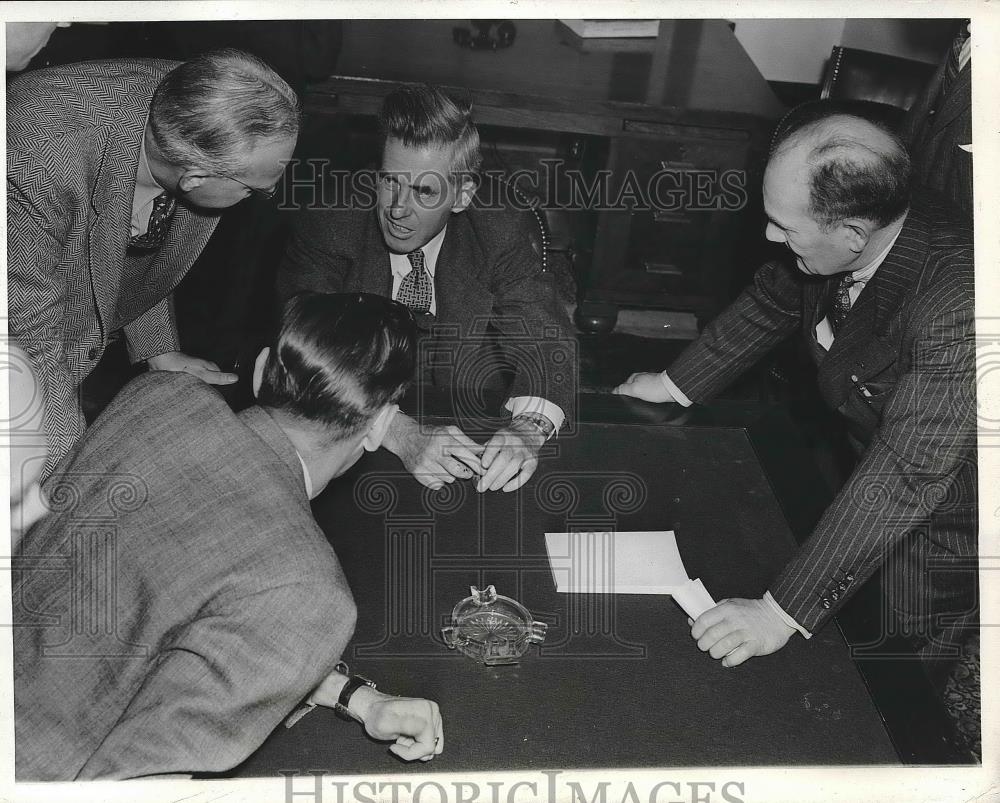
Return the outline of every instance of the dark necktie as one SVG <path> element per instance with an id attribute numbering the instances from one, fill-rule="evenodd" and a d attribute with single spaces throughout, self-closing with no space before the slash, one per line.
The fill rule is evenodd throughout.
<path id="1" fill-rule="evenodd" d="M 830 303 L 829 316 L 831 327 L 835 335 L 843 325 L 851 309 L 851 302 L 849 292 L 851 286 L 855 283 L 850 274 L 844 274 L 837 283 Z"/>
<path id="2" fill-rule="evenodd" d="M 424 255 L 420 248 L 406 255 L 411 264 L 411 269 L 401 281 L 396 300 L 410 308 L 413 312 L 426 313 L 430 311 L 433 290 L 431 279 L 425 268 Z"/>
<path id="3" fill-rule="evenodd" d="M 169 230 L 171 219 L 176 207 L 176 199 L 167 192 L 163 192 L 154 199 L 146 233 L 132 237 L 128 247 L 144 250 L 152 250 L 161 246 Z"/>

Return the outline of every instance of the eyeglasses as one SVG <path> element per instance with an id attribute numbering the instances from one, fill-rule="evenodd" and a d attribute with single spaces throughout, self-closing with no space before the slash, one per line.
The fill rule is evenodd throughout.
<path id="1" fill-rule="evenodd" d="M 232 176 L 220 174 L 212 174 L 216 177 L 224 178 L 235 182 L 241 185 L 253 193 L 268 199 L 274 198 L 279 188 L 277 184 L 269 189 L 262 189 L 251 186 Z"/>

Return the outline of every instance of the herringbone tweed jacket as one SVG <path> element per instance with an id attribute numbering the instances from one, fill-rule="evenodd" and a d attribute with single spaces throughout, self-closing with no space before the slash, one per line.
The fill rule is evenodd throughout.
<path id="1" fill-rule="evenodd" d="M 30 356 L 44 388 L 49 456 L 45 474 L 70 450 L 85 426 L 78 398 L 79 386 L 100 359 L 113 332 L 124 328 L 133 360 L 138 361 L 179 348 L 169 295 L 204 247 L 218 219 L 178 205 L 167 239 L 140 275 L 128 276 L 126 253 L 139 152 L 152 94 L 159 82 L 178 63 L 161 60 L 118 60 L 85 62 L 25 73 L 8 86 L 7 131 L 8 264 L 10 332 Z"/>
<path id="2" fill-rule="evenodd" d="M 826 403 L 844 417 L 860 461 L 801 549 L 770 587 L 772 594 L 785 611 L 811 632 L 828 620 L 861 583 L 885 563 L 889 602 L 897 618 L 912 626 L 923 619 L 935 631 L 947 623 L 942 614 L 959 620 L 975 606 L 975 557 L 977 553 L 977 492 L 973 249 L 971 232 L 931 202 L 916 200 L 890 253 L 860 294 L 828 353 L 818 343 L 814 329 L 826 314 L 837 277 L 812 280 L 787 264 L 771 261 L 757 272 L 754 283 L 667 369 L 671 379 L 692 401 L 701 402 L 713 396 L 780 342 L 800 331 L 818 368 L 819 389 Z"/>

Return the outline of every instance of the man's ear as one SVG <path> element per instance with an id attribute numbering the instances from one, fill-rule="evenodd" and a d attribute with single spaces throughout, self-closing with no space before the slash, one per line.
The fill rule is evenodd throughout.
<path id="1" fill-rule="evenodd" d="M 396 405 L 387 405 L 376 415 L 362 441 L 363 448 L 367 451 L 372 452 L 376 451 L 381 445 L 387 432 L 388 428 L 398 409 Z"/>
<path id="2" fill-rule="evenodd" d="M 252 379 L 252 388 L 255 399 L 257 397 L 262 383 L 264 367 L 270 352 L 270 347 L 264 347 L 258 355 L 255 361 Z"/>
<path id="3" fill-rule="evenodd" d="M 845 219 L 841 224 L 842 228 L 842 232 L 845 236 L 848 247 L 853 253 L 859 254 L 863 252 L 869 241 L 872 233 L 873 227 L 872 222 L 861 219 Z"/>
<path id="4" fill-rule="evenodd" d="M 462 180 L 457 193 L 456 200 L 451 209 L 452 214 L 456 214 L 462 212 L 471 204 L 477 189 L 476 183 L 472 177 L 466 175 Z"/>
<path id="5" fill-rule="evenodd" d="M 201 186 L 209 176 L 208 174 L 201 169 L 188 169 L 182 173 L 177 182 L 177 186 L 181 192 L 187 193 Z"/>

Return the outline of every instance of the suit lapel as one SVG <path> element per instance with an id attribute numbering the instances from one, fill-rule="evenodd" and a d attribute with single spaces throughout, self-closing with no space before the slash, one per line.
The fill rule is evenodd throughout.
<path id="1" fill-rule="evenodd" d="M 357 291 L 380 295 L 388 298 L 392 298 L 392 276 L 389 255 L 377 218 L 378 211 L 376 209 L 373 213 L 364 217 L 365 230 L 362 234 L 364 245 L 360 258 L 362 264 L 356 274 L 359 278 Z"/>
<path id="2" fill-rule="evenodd" d="M 93 222 L 88 233 L 89 271 L 103 338 L 107 339 L 116 311 L 124 268 L 125 251 L 129 240 L 135 179 L 139 155 L 139 144 L 143 131 L 141 126 L 136 130 L 132 130 L 129 136 L 115 136 L 115 132 L 107 132 L 97 178 L 91 197 L 91 205 L 94 215 Z"/>
<path id="3" fill-rule="evenodd" d="M 967 110 L 968 100 L 971 96 L 971 75 L 972 69 L 970 64 L 960 71 L 949 88 L 947 94 L 937 112 L 938 118 L 936 128 L 939 130 L 944 129 Z"/>
<path id="4" fill-rule="evenodd" d="M 858 297 L 821 366 L 819 380 L 824 394 L 838 408 L 852 383 L 847 379 L 863 365 L 863 360 L 874 339 L 884 335 L 891 319 L 918 282 L 923 256 L 927 251 L 927 237 L 928 223 L 919 212 L 911 210 L 895 243 L 884 261 Z"/>
<path id="5" fill-rule="evenodd" d="M 452 216 L 439 254 L 435 271 L 435 287 L 437 306 L 437 318 L 459 326 L 462 337 L 485 335 L 489 320 L 477 321 L 477 310 L 483 299 L 491 298 L 490 291 L 479 282 L 473 274 L 473 270 L 483 258 L 475 253 L 466 213 Z"/>

